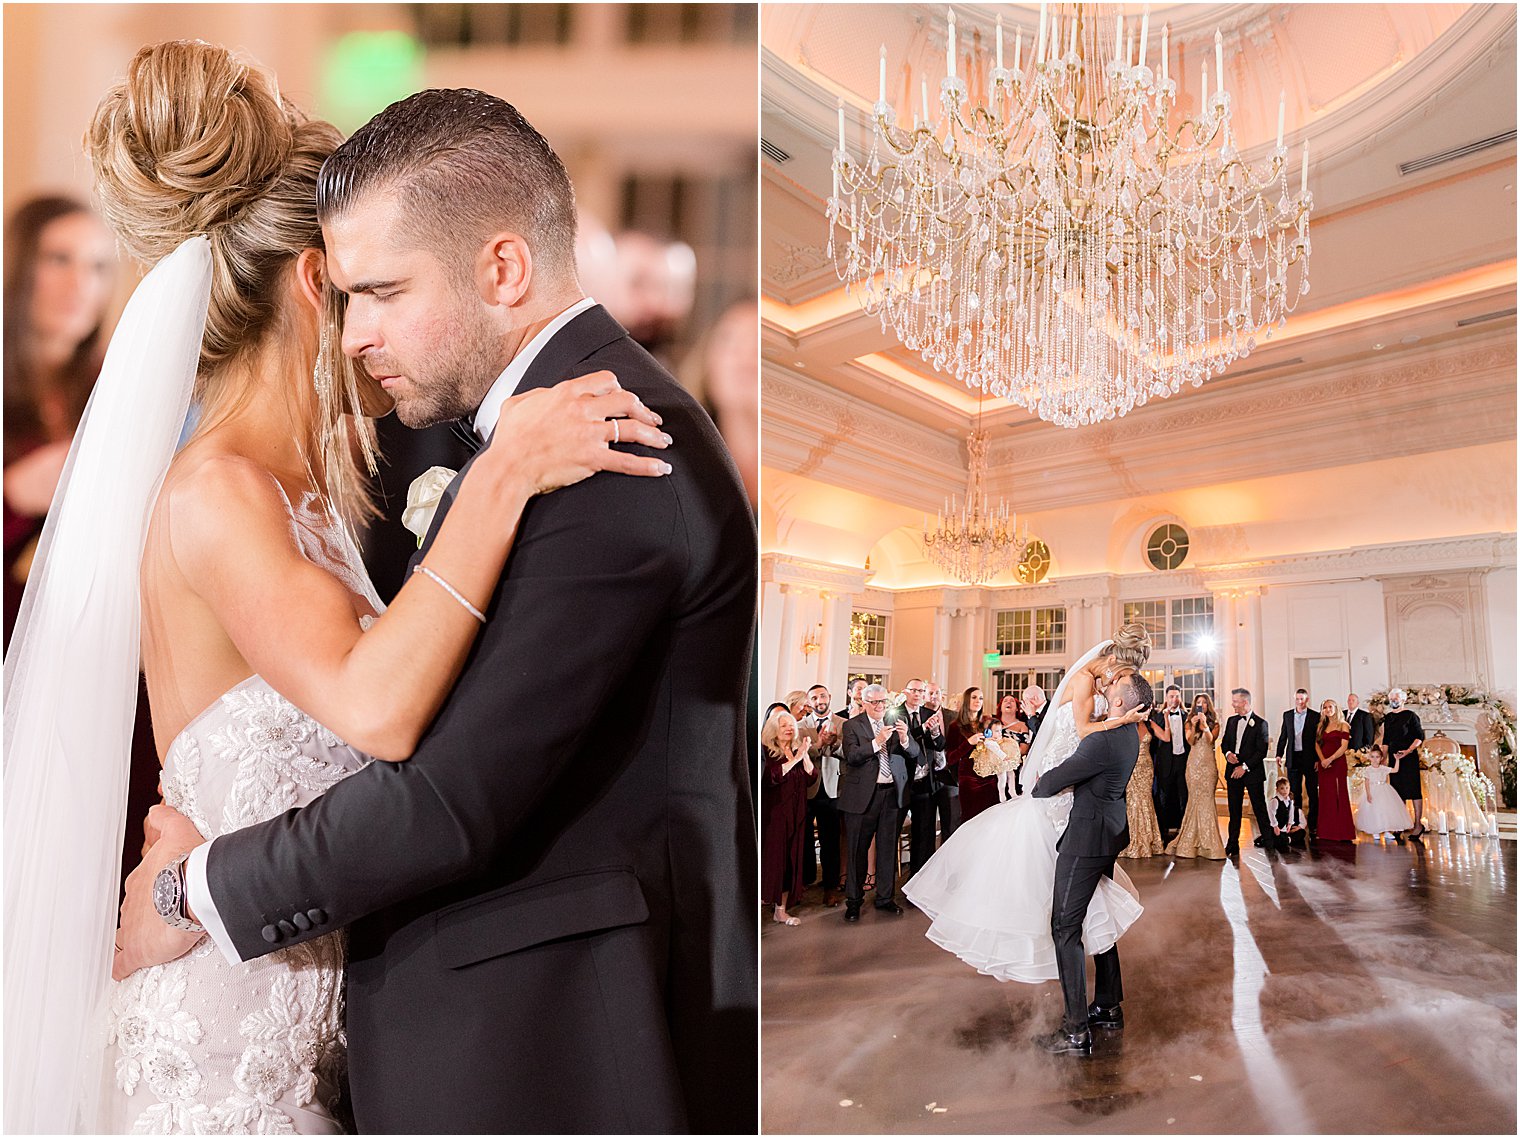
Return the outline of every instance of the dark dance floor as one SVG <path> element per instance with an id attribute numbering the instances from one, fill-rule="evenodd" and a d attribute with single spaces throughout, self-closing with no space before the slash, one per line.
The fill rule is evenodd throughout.
<path id="1" fill-rule="evenodd" d="M 1429 834 L 1422 847 L 1355 844 L 1270 859 L 1253 847 L 1239 864 L 1159 858 L 1124 861 L 1147 910 L 1121 943 L 1127 1025 L 1123 1032 L 1099 1036 L 1092 1059 L 1047 1056 L 1031 1040 L 1061 1019 L 1058 985 L 1003 984 L 980 975 L 923 938 L 928 919 L 912 908 L 897 918 L 865 908 L 859 925 L 848 925 L 810 889 L 797 928 L 763 924 L 763 1129 L 768 1133 L 1452 1133 L 1516 1133 L 1516 842 Z"/>

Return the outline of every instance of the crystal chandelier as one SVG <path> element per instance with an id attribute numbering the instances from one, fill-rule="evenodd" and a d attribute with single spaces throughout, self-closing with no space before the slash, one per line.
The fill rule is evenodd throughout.
<path id="1" fill-rule="evenodd" d="M 1026 70 L 1021 30 L 1014 39 L 1012 69 L 1005 69 L 1003 24 L 997 20 L 995 64 L 984 77 L 958 75 L 954 12 L 950 12 L 946 77 L 940 84 L 937 119 L 931 113 L 927 79 L 910 128 L 901 126 L 886 96 L 886 53 L 883 47 L 869 152 L 859 162 L 846 150 L 842 101 L 830 199 L 828 251 L 845 286 L 909 347 L 937 369 L 1065 427 L 1105 420 L 1220 373 L 1280 327 L 1308 288 L 1308 143 L 1297 195 L 1289 191 L 1283 132 L 1285 97 L 1279 106 L 1277 142 L 1265 167 L 1245 163 L 1235 145 L 1229 95 L 1223 88 L 1223 39 L 1215 32 L 1215 88 L 1210 92 L 1204 62 L 1197 117 L 1174 119 L 1178 84 L 1169 74 L 1167 30 L 1162 29 L 1159 75 L 1147 64 L 1148 11 L 1136 36 L 1119 9 L 1103 17 L 1095 4 L 1057 5 L 1051 14 L 1041 5 L 1039 33 Z M 968 77 L 979 93 L 968 102 Z"/>
<path id="2" fill-rule="evenodd" d="M 1027 523 L 1019 530 L 1016 517 L 1001 498 L 992 506 L 984 489 L 988 438 L 982 429 L 980 404 L 975 428 L 967 438 L 969 464 L 965 500 L 960 504 L 952 497 L 937 514 L 932 530 L 925 515 L 922 540 L 925 554 L 954 579 L 973 585 L 982 584 L 1013 564 L 1021 557 L 1030 540 Z"/>

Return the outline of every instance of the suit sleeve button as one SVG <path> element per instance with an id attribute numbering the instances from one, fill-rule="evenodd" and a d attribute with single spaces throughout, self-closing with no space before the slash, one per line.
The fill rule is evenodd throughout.
<path id="1" fill-rule="evenodd" d="M 288 920 L 282 920 L 278 922 L 278 929 L 286 936 L 294 936 L 297 931 L 296 926 Z"/>
<path id="2" fill-rule="evenodd" d="M 315 927 L 326 923 L 328 919 L 327 915 L 324 910 L 318 908 L 314 908 L 307 911 L 306 915 L 312 922 Z"/>
<path id="3" fill-rule="evenodd" d="M 270 943 L 277 943 L 282 937 L 281 931 L 272 924 L 267 924 L 262 928 L 261 933 L 263 939 Z"/>
<path id="4" fill-rule="evenodd" d="M 296 928 L 304 932 L 309 930 L 313 927 L 310 919 L 305 913 L 297 911 L 291 918 L 292 922 Z"/>

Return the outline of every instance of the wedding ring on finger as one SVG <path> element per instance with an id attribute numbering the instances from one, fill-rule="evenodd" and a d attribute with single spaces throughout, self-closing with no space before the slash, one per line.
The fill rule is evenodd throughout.
<path id="1" fill-rule="evenodd" d="M 614 431 L 614 436 L 612 441 L 612 445 L 617 445 L 620 441 L 620 434 L 619 419 L 612 419 L 611 421 Z"/>

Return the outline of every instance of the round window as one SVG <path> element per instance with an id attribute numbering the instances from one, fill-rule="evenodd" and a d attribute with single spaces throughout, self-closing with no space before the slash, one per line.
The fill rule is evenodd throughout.
<path id="1" fill-rule="evenodd" d="M 1185 560 L 1189 549 L 1189 538 L 1187 532 L 1180 526 L 1173 524 L 1164 524 L 1153 531 L 1146 543 L 1146 556 L 1151 566 L 1158 570 L 1171 570 L 1180 567 Z"/>
<path id="2" fill-rule="evenodd" d="M 1029 542 L 1015 569 L 1016 578 L 1022 584 L 1036 584 L 1044 579 L 1050 568 L 1050 552 L 1047 544 L 1041 540 L 1035 539 Z"/>

